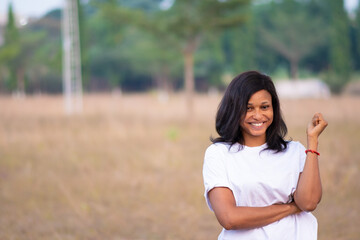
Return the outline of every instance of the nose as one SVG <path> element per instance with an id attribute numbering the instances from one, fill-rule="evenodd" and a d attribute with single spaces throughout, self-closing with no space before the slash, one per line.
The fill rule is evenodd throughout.
<path id="1" fill-rule="evenodd" d="M 253 118 L 256 120 L 259 120 L 261 118 L 261 114 L 259 109 L 256 109 L 254 112 Z"/>

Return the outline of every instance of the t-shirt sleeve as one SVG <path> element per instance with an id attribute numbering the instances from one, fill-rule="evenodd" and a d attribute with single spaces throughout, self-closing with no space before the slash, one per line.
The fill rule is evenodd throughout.
<path id="1" fill-rule="evenodd" d="M 304 167 L 306 159 L 306 155 L 305 150 L 306 150 L 304 146 L 300 143 L 298 144 L 299 146 L 299 150 L 300 166 L 300 173 L 303 172 Z"/>
<path id="2" fill-rule="evenodd" d="M 208 195 L 209 191 L 216 187 L 227 187 L 231 190 L 230 185 L 228 180 L 226 168 L 224 160 L 224 154 L 222 151 L 221 146 L 213 144 L 206 150 L 204 159 L 203 172 L 203 176 L 205 191 L 204 195 L 208 206 L 213 212 L 213 210 L 209 200 Z"/>

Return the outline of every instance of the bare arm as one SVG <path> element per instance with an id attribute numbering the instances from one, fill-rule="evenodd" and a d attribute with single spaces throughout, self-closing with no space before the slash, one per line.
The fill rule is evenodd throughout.
<path id="1" fill-rule="evenodd" d="M 232 192 L 230 189 L 223 187 L 217 187 L 212 189 L 208 194 L 211 205 L 219 222 L 224 228 L 228 230 L 233 229 L 245 229 L 261 227 L 272 223 L 292 214 L 299 213 L 301 210 L 297 207 L 295 203 L 274 205 L 263 207 L 240 207 L 236 206 L 235 200 Z"/>
<path id="2" fill-rule="evenodd" d="M 322 193 L 322 189 L 319 168 L 318 160 L 318 156 L 314 153 L 308 152 L 307 155 L 305 165 L 303 171 L 300 175 L 298 183 L 297 189 L 294 195 L 294 199 L 297 205 L 301 210 L 306 211 L 314 211 L 321 199 Z M 307 130 L 307 149 L 309 149 L 317 151 L 318 147 L 318 137 L 326 127 L 328 124 L 320 113 L 316 113 L 309 124 Z"/>

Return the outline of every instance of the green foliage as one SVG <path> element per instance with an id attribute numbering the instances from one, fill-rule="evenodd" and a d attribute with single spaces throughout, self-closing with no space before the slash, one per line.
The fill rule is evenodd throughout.
<path id="1" fill-rule="evenodd" d="M 80 47 L 80 51 L 81 69 L 83 85 L 86 86 L 89 84 L 89 69 L 87 68 L 88 64 L 88 55 L 87 51 L 88 47 L 87 35 L 88 27 L 86 24 L 84 12 L 83 5 L 80 0 L 77 0 L 78 12 L 79 29 Z"/>
<path id="2" fill-rule="evenodd" d="M 166 138 L 171 141 L 175 142 L 179 137 L 180 134 L 178 133 L 180 132 L 178 128 L 174 127 L 169 127 L 166 132 Z"/>
<path id="3" fill-rule="evenodd" d="M 296 79 L 298 75 L 298 68 L 299 62 L 314 51 L 313 50 L 326 43 L 327 35 L 327 28 L 324 20 L 318 16 L 311 15 L 307 8 L 307 5 L 294 0 L 285 0 L 279 3 L 273 3 L 272 10 L 272 17 L 263 22 L 259 28 L 260 34 L 271 47 L 286 59 L 289 61 L 291 68 L 290 73 L 292 79 Z M 305 24 L 309 19 L 311 19 L 311 24 Z"/>
<path id="4" fill-rule="evenodd" d="M 180 64 L 175 64 L 181 52 L 192 56 L 200 43 L 201 37 L 210 32 L 233 26 L 244 21 L 244 14 L 239 14 L 239 10 L 250 1 L 243 0 L 235 0 L 222 2 L 216 1 L 199 1 L 179 0 L 174 2 L 173 6 L 169 9 L 165 11 L 161 11 L 153 6 L 159 6 L 159 1 L 151 3 L 156 4 L 149 8 L 149 3 L 144 5 L 144 1 L 136 1 L 130 5 L 120 1 L 120 6 L 113 0 L 102 6 L 102 16 L 107 19 L 110 25 L 124 26 L 124 22 L 129 23 L 141 31 L 151 33 L 147 37 L 145 34 L 141 41 L 135 39 L 131 42 L 135 48 L 125 48 L 124 53 L 131 49 L 131 54 L 128 54 L 126 59 L 130 60 L 135 70 L 140 66 L 142 67 L 137 71 L 149 73 L 156 78 L 159 74 L 156 73 L 172 74 Z M 126 40 L 122 39 L 118 42 L 122 45 L 127 45 Z M 151 59 L 152 61 L 149 65 L 141 64 L 146 62 Z M 160 51 L 166 47 L 166 52 Z M 218 76 L 221 74 L 216 74 L 213 76 Z M 141 52 L 144 54 L 136 54 Z M 207 64 L 200 64 L 204 66 Z M 172 78 L 168 76 L 165 78 Z"/>
<path id="5" fill-rule="evenodd" d="M 16 26 L 16 24 L 12 6 L 11 2 L 8 7 L 8 12 L 7 25 L 6 25 L 4 37 L 5 43 L 18 42 L 19 40 L 19 32 Z"/>
<path id="6" fill-rule="evenodd" d="M 249 69 L 256 69 L 271 75 L 279 75 L 283 77 L 286 70 L 292 69 L 293 77 L 299 72 L 309 76 L 314 75 L 323 76 L 331 86 L 333 91 L 340 91 L 352 73 L 351 61 L 359 71 L 360 47 L 360 7 L 356 12 L 356 18 L 352 21 L 351 46 L 349 33 L 350 21 L 342 7 L 343 1 L 335 0 L 276 0 L 250 4 L 250 0 L 176 0 L 167 8 L 162 8 L 162 0 L 96 0 L 84 1 L 78 0 L 80 29 L 82 67 L 85 90 L 91 91 L 106 90 L 120 87 L 124 90 L 147 90 L 151 88 L 179 89 L 184 86 L 185 66 L 189 68 L 190 64 L 185 64 L 185 59 L 194 59 L 193 69 L 197 90 L 207 90 L 210 86 L 223 87 L 223 79 Z M 9 4 L 8 20 L 4 33 L 4 44 L 0 48 L 0 84 L 1 92 L 17 90 L 19 84 L 27 88 L 28 92 L 44 91 L 49 92 L 61 92 L 62 84 L 61 9 L 53 10 L 41 18 L 20 28 L 16 27 L 13 9 Z"/>
<path id="7" fill-rule="evenodd" d="M 246 15 L 243 8 L 249 4 L 249 0 L 230 0 L 226 1 L 208 0 L 204 1 L 196 0 L 198 1 L 188 0 L 176 0 L 174 4 L 168 11 L 164 11 L 159 14 L 157 21 L 164 23 L 161 27 L 168 33 L 175 35 L 178 39 L 187 41 L 196 38 L 196 36 L 205 32 L 211 32 L 236 26 L 242 23 L 246 20 Z"/>
<path id="8" fill-rule="evenodd" d="M 59 19 L 54 12 L 50 13 L 38 21 L 28 25 L 27 28 L 17 29 L 15 23 L 15 19 L 11 20 L 14 16 L 10 7 L 9 17 L 5 35 L 10 37 L 6 37 L 6 41 L 0 50 L 0 62 L 9 79 L 7 82 L 8 89 L 11 91 L 18 90 L 16 91 L 24 92 L 29 85 L 30 91 L 41 91 L 41 86 L 42 78 L 51 75 L 58 79 L 61 74 L 61 59 L 60 28 Z M 57 37 L 54 37 L 54 33 L 57 33 Z"/>
<path id="9" fill-rule="evenodd" d="M 330 39 L 330 63 L 331 61 L 329 76 L 326 80 L 334 92 L 340 92 L 345 84 L 349 81 L 351 69 L 350 46 L 349 21 L 346 13 L 343 7 L 344 3 L 343 0 L 330 0 L 329 2 L 331 17 L 331 23 L 333 27 L 331 30 Z"/>
<path id="10" fill-rule="evenodd" d="M 192 64 L 191 62 L 196 50 L 206 36 L 214 34 L 221 35 L 226 29 L 230 29 L 239 26 L 245 22 L 247 15 L 244 9 L 250 2 L 246 0 L 233 0 L 225 1 L 209 0 L 205 1 L 177 0 L 169 10 L 159 15 L 159 22 L 167 23 L 161 27 L 170 35 L 178 40 L 184 57 L 184 70 L 185 86 L 188 96 L 192 94 L 194 82 L 192 74 Z M 222 65 L 226 62 L 221 59 L 223 53 L 219 52 L 218 44 L 208 42 L 208 46 L 212 46 L 207 52 L 213 54 L 201 62 L 195 62 L 195 73 L 204 73 L 204 70 L 208 70 L 207 76 L 196 75 L 201 78 L 207 78 L 208 83 L 212 85 L 220 85 L 221 76 L 225 69 Z M 204 52 L 198 56 L 205 55 L 205 50 Z M 201 60 L 197 56 L 196 61 Z"/>
<path id="11" fill-rule="evenodd" d="M 135 1 L 125 7 L 116 4 L 114 0 L 100 6 L 101 7 L 91 20 L 92 29 L 94 34 L 91 40 L 91 49 L 89 53 L 90 63 L 92 71 L 92 75 L 107 81 L 112 88 L 115 87 L 133 88 L 130 82 L 137 83 L 133 78 L 146 79 L 150 77 L 141 77 L 147 75 L 156 78 L 156 75 L 169 63 L 176 63 L 176 58 L 174 52 L 167 42 L 158 40 L 146 31 L 139 31 L 140 28 L 135 29 L 133 26 L 140 23 L 150 9 L 154 11 L 155 7 L 153 2 L 151 9 L 149 4 L 142 1 Z M 140 9 L 132 9 L 136 7 L 144 7 L 145 12 L 141 12 Z M 163 51 L 164 47 L 168 47 L 169 51 Z M 173 69 L 169 67 L 171 75 Z"/>
<path id="12" fill-rule="evenodd" d="M 6 77 L 5 84 L 10 91 L 14 91 L 17 87 L 17 79 L 16 74 L 18 67 L 18 63 L 21 52 L 20 35 L 16 25 L 15 19 L 13 11 L 12 4 L 9 4 L 8 9 L 8 14 L 7 23 L 4 34 L 4 45 L 0 49 L 0 63 L 4 64 L 5 62 L 8 67 Z"/>
<path id="13" fill-rule="evenodd" d="M 230 72 L 237 74 L 244 71 L 257 68 L 256 63 L 256 33 L 255 18 L 252 7 L 251 13 L 247 22 L 243 25 L 235 28 L 231 31 L 225 32 L 225 39 L 228 38 L 229 44 L 227 51 L 227 66 L 231 66 Z"/>
<path id="14" fill-rule="evenodd" d="M 357 70 L 360 70 L 360 3 L 355 13 L 355 20 L 353 25 L 354 29 L 354 41 L 355 63 L 355 68 L 356 66 Z"/>
<path id="15" fill-rule="evenodd" d="M 209 85 L 217 87 L 223 87 L 223 82 L 221 81 L 222 75 L 226 70 L 226 56 L 225 52 L 223 48 L 223 39 L 216 34 L 211 34 L 209 33 L 204 36 L 203 41 L 199 48 L 195 54 L 195 75 L 197 79 L 201 86 L 197 87 L 201 90 L 207 90 L 203 86 Z"/>

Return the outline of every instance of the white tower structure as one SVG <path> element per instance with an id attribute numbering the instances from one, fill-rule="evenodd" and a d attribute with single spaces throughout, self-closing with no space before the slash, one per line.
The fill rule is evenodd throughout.
<path id="1" fill-rule="evenodd" d="M 67 114 L 79 113 L 82 112 L 83 105 L 82 98 L 82 81 L 81 68 L 80 45 L 79 26 L 78 9 L 77 0 L 64 0 L 63 17 L 62 15 L 63 39 L 63 84 L 64 102 L 65 110 Z"/>

